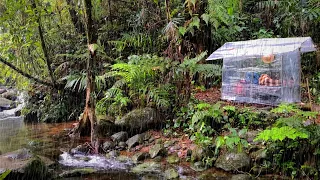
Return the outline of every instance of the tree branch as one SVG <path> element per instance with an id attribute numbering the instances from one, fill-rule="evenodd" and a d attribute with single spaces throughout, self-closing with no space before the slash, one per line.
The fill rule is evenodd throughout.
<path id="1" fill-rule="evenodd" d="M 41 18 L 39 14 L 37 12 L 37 6 L 35 1 L 33 0 L 32 2 L 32 6 L 33 8 L 36 12 L 37 18 L 38 28 L 41 44 L 42 49 L 44 54 L 47 67 L 51 80 L 54 86 L 56 87 L 56 81 L 54 76 L 53 71 L 51 67 L 51 63 L 52 63 L 49 56 L 46 45 L 43 34 L 43 31 L 41 25 Z"/>
<path id="2" fill-rule="evenodd" d="M 0 62 L 1 62 L 9 67 L 23 76 L 29 79 L 33 80 L 38 83 L 41 84 L 48 86 L 49 86 L 53 87 L 54 85 L 48 82 L 42 80 L 38 78 L 34 77 L 31 75 L 25 72 L 24 72 L 20 69 L 9 62 L 0 57 Z"/>

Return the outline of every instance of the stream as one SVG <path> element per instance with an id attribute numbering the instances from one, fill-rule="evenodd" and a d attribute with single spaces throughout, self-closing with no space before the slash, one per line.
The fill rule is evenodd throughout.
<path id="1" fill-rule="evenodd" d="M 23 120 L 23 116 L 15 116 L 15 112 L 21 110 L 24 104 L 23 101 L 23 95 L 21 94 L 16 101 L 18 103 L 17 107 L 9 110 L 3 110 L 0 114 L 0 154 L 8 153 L 25 148 L 29 150 L 34 154 L 46 157 L 55 162 L 55 164 L 52 169 L 57 174 L 72 170 L 78 168 L 94 168 L 97 173 L 90 173 L 90 175 L 81 175 L 77 177 L 63 178 L 64 179 L 108 179 L 112 180 L 125 179 L 140 179 L 137 175 L 129 172 L 129 168 L 132 166 L 132 162 L 128 161 L 121 162 L 114 159 L 107 159 L 106 157 L 99 155 L 85 155 L 79 154 L 71 155 L 68 151 L 79 144 L 84 143 L 77 139 L 72 140 L 66 136 L 62 136 L 62 134 L 66 134 L 73 126 L 74 122 L 50 124 L 44 123 L 25 124 Z"/>
<path id="2" fill-rule="evenodd" d="M 16 100 L 18 104 L 15 108 L 8 110 L 3 110 L 0 114 L 0 155 L 2 155 L 13 152 L 17 150 L 26 149 L 36 155 L 50 159 L 54 164 L 49 166 L 49 171 L 60 179 L 78 180 L 82 179 L 95 180 L 103 179 L 110 180 L 149 180 L 154 179 L 159 180 L 164 178 L 165 171 L 172 169 L 176 169 L 180 179 L 198 179 L 202 172 L 197 172 L 191 169 L 189 164 L 184 164 L 172 165 L 162 160 L 160 162 L 150 161 L 147 160 L 142 166 L 143 172 L 136 169 L 138 165 L 133 163 L 131 159 L 127 154 L 127 151 L 120 152 L 120 156 L 114 157 L 108 157 L 102 154 L 98 155 L 89 155 L 78 153 L 72 153 L 72 149 L 79 145 L 89 141 L 90 137 L 83 137 L 80 139 L 73 139 L 66 135 L 74 125 L 75 122 L 57 123 L 36 123 L 30 124 L 24 123 L 23 116 L 15 116 L 17 111 L 21 110 L 23 106 L 23 95 L 20 95 Z M 230 179 L 230 175 L 212 168 L 204 172 L 210 175 L 209 179 L 213 178 L 212 174 L 219 179 Z M 83 172 L 84 168 L 86 172 Z M 1 165 L 0 170 L 1 173 Z"/>

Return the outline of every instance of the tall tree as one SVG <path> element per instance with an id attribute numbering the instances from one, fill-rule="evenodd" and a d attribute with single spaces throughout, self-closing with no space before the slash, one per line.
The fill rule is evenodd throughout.
<path id="1" fill-rule="evenodd" d="M 93 19 L 92 12 L 93 7 L 91 1 L 92 0 L 85 0 L 85 15 L 86 23 L 87 27 L 86 32 L 88 46 L 88 50 L 90 55 L 88 60 L 87 61 L 87 67 L 86 71 L 87 77 L 86 100 L 84 112 L 83 121 L 86 122 L 90 121 L 91 133 L 91 144 L 94 150 L 94 153 L 98 153 L 99 142 L 98 139 L 96 129 L 97 131 L 97 120 L 95 112 L 95 99 L 94 95 L 95 87 L 95 75 L 96 53 L 96 49 L 98 37 L 97 30 Z"/>

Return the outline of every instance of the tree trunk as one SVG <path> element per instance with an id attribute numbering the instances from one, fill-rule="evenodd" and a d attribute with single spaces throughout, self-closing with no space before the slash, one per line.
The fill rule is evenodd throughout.
<path id="1" fill-rule="evenodd" d="M 93 146 L 94 153 L 98 153 L 99 143 L 97 133 L 97 121 L 95 113 L 95 99 L 94 95 L 95 87 L 95 70 L 96 56 L 95 47 L 98 39 L 97 32 L 92 15 L 92 7 L 91 0 L 85 0 L 85 12 L 87 24 L 87 31 L 88 49 L 90 54 L 89 58 L 87 62 L 87 80 L 86 97 L 86 101 L 83 119 L 84 123 L 85 122 L 89 120 L 90 122 L 91 142 L 92 148 Z"/>
<path id="2" fill-rule="evenodd" d="M 71 17 L 71 20 L 76 30 L 76 32 L 80 33 L 81 34 L 85 34 L 85 29 L 83 24 L 80 19 L 77 15 L 77 13 L 75 9 L 75 5 L 73 1 L 71 0 L 66 0 L 67 3 L 69 7 L 68 10 Z"/>

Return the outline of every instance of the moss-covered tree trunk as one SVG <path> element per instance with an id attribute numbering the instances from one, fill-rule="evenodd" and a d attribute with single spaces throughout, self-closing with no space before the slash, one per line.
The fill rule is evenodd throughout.
<path id="1" fill-rule="evenodd" d="M 95 113 L 95 99 L 94 95 L 95 87 L 95 70 L 96 56 L 95 47 L 97 43 L 98 38 L 97 31 L 95 27 L 95 24 L 92 15 L 92 5 L 91 0 L 85 0 L 85 12 L 87 24 L 87 34 L 88 48 L 90 55 L 87 64 L 87 80 L 86 97 L 86 101 L 83 120 L 86 121 L 90 120 L 91 130 L 91 144 L 94 149 L 94 153 L 98 153 L 99 143 L 97 133 L 97 119 Z"/>
<path id="2" fill-rule="evenodd" d="M 86 72 L 87 77 L 86 100 L 85 107 L 83 115 L 80 119 L 78 126 L 74 130 L 73 134 L 87 135 L 90 131 L 91 139 L 91 146 L 94 153 L 98 153 L 99 144 L 97 132 L 97 120 L 95 112 L 95 99 L 94 95 L 95 89 L 95 78 L 96 56 L 95 47 L 97 46 L 97 42 L 98 38 L 97 31 L 92 15 L 92 5 L 91 0 L 85 0 L 85 12 L 87 29 L 86 35 L 87 35 L 89 58 L 87 61 L 87 65 Z"/>

